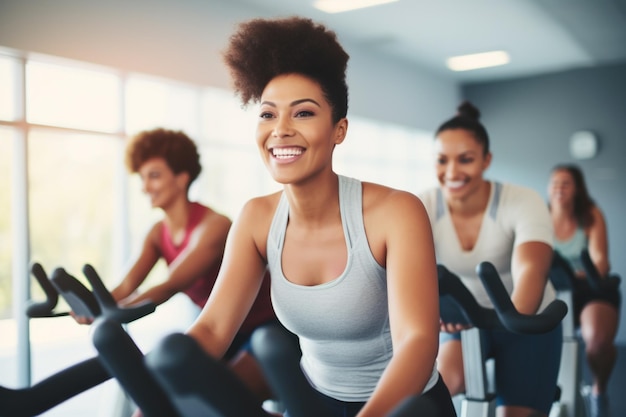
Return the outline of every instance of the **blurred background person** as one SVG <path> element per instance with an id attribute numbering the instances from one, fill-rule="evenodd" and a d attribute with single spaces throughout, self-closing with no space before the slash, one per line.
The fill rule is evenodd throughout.
<path id="1" fill-rule="evenodd" d="M 598 292 L 593 290 L 586 279 L 580 257 L 582 250 L 587 248 L 595 267 L 601 277 L 607 277 L 610 270 L 608 251 L 607 227 L 603 213 L 590 196 L 586 184 L 582 170 L 577 165 L 563 164 L 554 167 L 551 172 L 548 188 L 549 204 L 555 235 L 554 249 L 568 261 L 576 276 L 573 289 L 575 318 L 585 344 L 585 355 L 593 380 L 590 402 L 591 417 L 603 417 L 608 415 L 607 385 L 617 357 L 617 350 L 614 342 L 619 322 L 620 294 L 617 287 L 612 291 Z"/>

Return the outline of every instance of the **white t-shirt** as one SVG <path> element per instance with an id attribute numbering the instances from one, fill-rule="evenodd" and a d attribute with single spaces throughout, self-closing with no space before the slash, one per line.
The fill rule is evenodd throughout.
<path id="1" fill-rule="evenodd" d="M 434 238 L 437 262 L 459 276 L 462 281 L 474 295 L 479 304 L 488 308 L 493 306 L 476 272 L 477 265 L 484 261 L 491 262 L 498 272 L 509 294 L 513 291 L 514 282 L 511 272 L 511 262 L 514 248 L 525 242 L 543 242 L 553 246 L 553 227 L 547 206 L 539 194 L 531 189 L 510 184 L 492 182 L 488 206 L 485 212 L 477 240 L 472 250 L 463 250 L 451 219 L 447 205 L 439 188 L 434 188 L 419 194 L 429 214 Z M 546 276 L 546 286 L 539 312 L 556 297 L 554 289 Z"/>

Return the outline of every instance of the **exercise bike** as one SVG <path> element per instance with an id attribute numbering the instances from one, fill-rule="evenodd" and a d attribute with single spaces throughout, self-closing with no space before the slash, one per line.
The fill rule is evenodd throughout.
<path id="1" fill-rule="evenodd" d="M 176 333 L 166 336 L 154 349 L 143 356 L 130 336 L 114 321 L 98 318 L 94 324 L 93 343 L 107 367 L 125 389 L 131 392 L 133 387 L 151 378 L 165 390 L 176 410 L 171 414 L 161 413 L 165 417 L 269 417 L 274 415 L 264 409 L 261 403 L 249 389 L 240 381 L 224 363 L 210 357 L 193 338 L 181 333 Z M 299 366 L 300 351 L 292 336 L 281 325 L 267 325 L 256 330 L 252 337 L 253 353 L 258 360 L 279 400 L 286 405 L 291 417 L 320 417 L 328 414 L 318 397 L 306 380 Z M 418 415 L 425 417 L 449 417 L 440 414 L 434 404 L 424 397 L 414 396 L 401 403 L 388 417 L 406 417 Z"/>
<path id="2" fill-rule="evenodd" d="M 0 417 L 28 417 L 38 415 L 62 403 L 75 396 L 111 379 L 111 376 L 102 365 L 98 357 L 92 357 L 60 371 L 27 388 L 15 389 L 0 386 Z M 44 292 L 45 297 L 43 301 L 31 302 L 26 311 L 29 318 L 42 318 L 61 317 L 69 315 L 69 311 L 59 311 L 57 307 L 59 296 L 57 288 L 61 288 L 62 293 L 72 300 L 71 307 L 82 314 L 96 317 L 105 316 L 126 323 L 140 318 L 153 311 L 155 307 L 149 303 L 140 306 L 128 308 L 120 308 L 112 306 L 104 310 L 99 307 L 95 296 L 77 280 L 69 275 L 62 269 L 56 269 L 50 279 L 40 263 L 34 263 L 31 267 L 31 272 Z"/>
<path id="3" fill-rule="evenodd" d="M 583 383 L 581 368 L 581 349 L 582 343 L 577 331 L 574 304 L 574 285 L 576 278 L 570 264 L 555 250 L 549 275 L 550 279 L 557 293 L 557 297 L 565 302 L 568 306 L 568 313 L 563 322 L 563 346 L 558 381 L 560 392 L 560 397 L 551 410 L 550 417 L 583 417 L 587 415 L 584 401 L 583 392 L 586 388 Z M 605 278 L 601 277 L 592 261 L 587 249 L 582 249 L 580 258 L 591 291 L 597 294 L 602 294 L 606 292 L 617 291 L 621 281 L 618 275 L 612 274 Z"/>
<path id="4" fill-rule="evenodd" d="M 460 417 L 490 417 L 495 415 L 495 394 L 491 388 L 480 333 L 480 329 L 501 329 L 520 334 L 537 334 L 549 332 L 558 326 L 568 310 L 567 305 L 561 300 L 553 300 L 541 313 L 534 315 L 527 315 L 517 312 L 495 268 L 491 263 L 483 262 L 477 266 L 477 272 L 495 308 L 491 309 L 480 306 L 473 296 L 456 275 L 452 273 L 442 265 L 438 265 L 441 317 L 443 322 L 451 323 L 468 324 L 473 326 L 461 331 L 461 338 L 466 390 L 461 403 Z"/>
<path id="5" fill-rule="evenodd" d="M 185 334 L 177 333 L 167 336 L 151 351 L 143 357 L 130 337 L 119 325 L 109 320 L 96 320 L 93 336 L 94 345 L 109 368 L 124 387 L 131 387 L 143 380 L 137 377 L 138 373 L 123 365 L 132 362 L 134 367 L 145 367 L 140 375 L 151 374 L 166 391 L 178 412 L 174 417 L 203 416 L 232 417 L 236 416 L 265 417 L 270 415 L 248 389 L 232 373 L 223 363 L 207 356 L 195 340 Z M 326 415 L 326 411 L 299 366 L 300 353 L 296 338 L 279 325 L 258 328 L 252 336 L 252 349 L 278 399 L 284 404 L 292 417 L 314 417 Z M 469 291 L 444 268 L 440 267 L 440 289 L 458 299 L 460 305 L 466 306 L 468 317 L 485 326 L 501 325 L 507 328 L 529 333 L 549 331 L 559 324 L 566 311 L 565 304 L 555 300 L 542 314 L 535 316 L 525 316 L 516 312 L 495 270 L 486 266 L 484 284 L 492 289 L 490 293 L 495 300 L 497 310 L 485 309 L 479 306 Z M 412 396 L 398 406 L 388 417 L 401 417 L 417 415 L 427 417 L 441 416 L 435 406 L 422 396 Z"/>
<path id="6" fill-rule="evenodd" d="M 581 395 L 582 383 L 580 365 L 580 341 L 577 335 L 574 313 L 573 292 L 574 273 L 569 264 L 559 253 L 555 251 L 549 275 L 550 280 L 557 293 L 557 297 L 566 303 L 569 311 L 563 321 L 563 344 L 558 379 L 557 383 L 559 387 L 559 397 L 553 406 L 549 417 L 585 417 L 585 412 Z"/>

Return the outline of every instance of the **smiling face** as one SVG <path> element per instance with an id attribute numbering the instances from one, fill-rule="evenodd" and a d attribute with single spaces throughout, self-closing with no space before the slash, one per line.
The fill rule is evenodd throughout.
<path id="1" fill-rule="evenodd" d="M 489 167 L 491 160 L 491 153 L 484 154 L 484 147 L 475 138 L 472 133 L 464 129 L 448 129 L 439 133 L 435 141 L 436 163 L 436 174 L 446 200 L 464 200 L 478 191 L 483 183 L 483 173 Z"/>
<path id="2" fill-rule="evenodd" d="M 188 178 L 188 173 L 184 172 L 176 174 L 172 171 L 163 158 L 152 158 L 143 163 L 138 170 L 142 183 L 142 187 L 145 194 L 149 196 L 152 207 L 156 207 L 165 209 L 177 199 L 181 197 L 186 198 Z"/>
<path id="3" fill-rule="evenodd" d="M 325 97 L 320 85 L 310 78 L 297 74 L 275 76 L 266 86 L 260 100 L 259 118 L 256 132 L 257 144 L 264 162 L 273 178 L 278 182 L 284 184 L 304 181 L 323 171 L 332 170 L 332 153 L 335 146 L 344 140 L 347 128 L 347 122 L 345 118 L 333 125 L 332 118 L 332 107 Z"/>

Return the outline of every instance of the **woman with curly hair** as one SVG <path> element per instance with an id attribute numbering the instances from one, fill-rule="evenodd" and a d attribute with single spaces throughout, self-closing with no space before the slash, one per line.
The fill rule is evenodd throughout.
<path id="1" fill-rule="evenodd" d="M 126 164 L 129 172 L 140 175 L 144 192 L 150 200 L 152 207 L 160 209 L 164 215 L 163 219 L 155 223 L 146 236 L 141 252 L 122 281 L 112 292 L 114 298 L 122 304 L 133 304 L 146 300 L 161 304 L 179 292 L 185 293 L 196 305 L 203 307 L 207 299 L 220 266 L 226 238 L 232 222 L 227 217 L 200 203 L 189 201 L 188 190 L 201 171 L 200 159 L 195 143 L 183 132 L 158 128 L 139 133 L 130 139 L 126 148 Z M 170 268 L 168 279 L 140 293 L 136 292 L 160 257 L 164 258 Z"/>
<path id="2" fill-rule="evenodd" d="M 207 206 L 189 200 L 188 190 L 201 171 L 200 157 L 195 144 L 184 132 L 159 128 L 140 132 L 130 139 L 126 148 L 126 164 L 129 172 L 138 174 L 142 181 L 144 193 L 149 197 L 152 207 L 163 211 L 163 219 L 156 222 L 147 233 L 140 252 L 121 281 L 111 292 L 113 297 L 120 305 L 129 306 L 149 300 L 158 305 L 163 303 L 178 293 L 184 293 L 199 309 L 204 306 L 213 288 L 222 260 L 226 238 L 231 226 L 230 219 Z M 259 367 L 248 351 L 248 338 L 257 326 L 276 320 L 269 297 L 269 282 L 267 278 L 253 307 L 237 334 L 224 358 L 262 399 L 269 398 L 270 394 Z M 164 259 L 168 266 L 168 277 L 142 292 L 138 291 L 159 259 Z M 92 319 L 74 316 L 79 323 L 90 323 Z"/>
<path id="3" fill-rule="evenodd" d="M 439 321 L 437 272 L 429 220 L 420 200 L 410 193 L 342 176 L 333 171 L 333 150 L 345 140 L 348 128 L 348 90 L 345 78 L 348 56 L 332 31 L 308 19 L 295 17 L 283 19 L 256 19 L 240 24 L 224 55 L 242 104 L 259 103 L 256 142 L 262 159 L 273 179 L 284 186 L 282 191 L 247 201 L 229 236 L 216 286 L 197 321 L 188 331 L 210 355 L 220 358 L 248 311 L 260 287 L 266 267 L 270 270 L 273 307 L 280 322 L 298 337 L 302 352 L 301 365 L 307 379 L 334 416 L 382 417 L 406 398 L 423 394 L 437 403 L 444 416 L 455 415 L 450 396 L 435 367 Z"/>
<path id="4" fill-rule="evenodd" d="M 552 170 L 548 187 L 549 205 L 555 232 L 555 248 L 570 264 L 577 278 L 574 283 L 574 315 L 584 341 L 587 362 L 593 377 L 593 384 L 590 402 L 592 417 L 608 417 L 609 407 L 607 394 L 607 385 L 617 357 L 617 351 L 614 341 L 617 332 L 621 299 L 618 288 L 601 293 L 593 291 L 586 278 L 580 257 L 583 249 L 588 249 L 591 258 L 600 276 L 607 277 L 610 270 L 606 222 L 600 209 L 589 195 L 583 174 L 578 166 L 569 164 L 556 165 Z"/>

